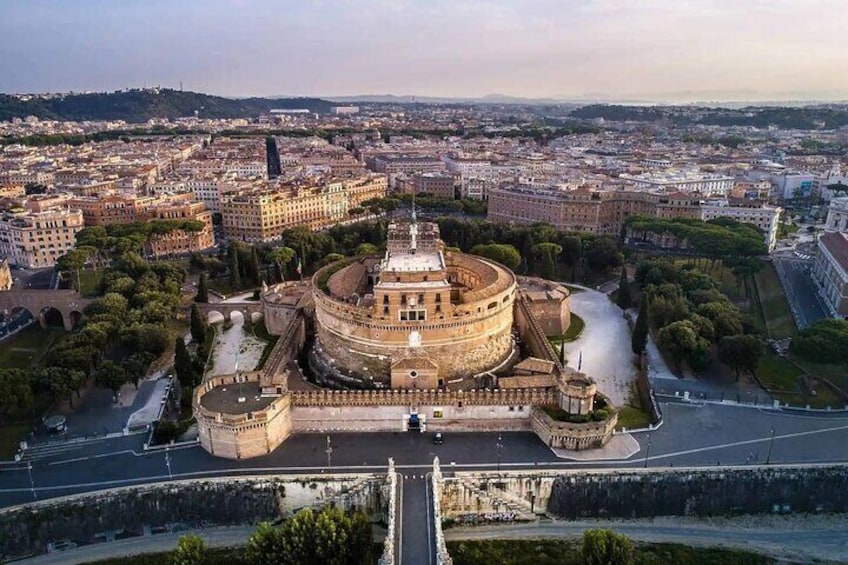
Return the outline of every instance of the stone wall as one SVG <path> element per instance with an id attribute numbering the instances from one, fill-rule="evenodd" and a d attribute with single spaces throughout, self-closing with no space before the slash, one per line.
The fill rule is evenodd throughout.
<path id="1" fill-rule="evenodd" d="M 221 457 L 233 459 L 243 459 L 268 454 L 288 438 L 292 431 L 290 397 L 284 394 L 274 399 L 268 407 L 257 411 L 238 414 L 228 414 L 209 410 L 202 406 L 202 398 L 205 393 L 217 387 L 242 382 L 259 382 L 262 372 L 255 371 L 238 375 L 220 375 L 207 380 L 195 389 L 193 401 L 193 412 L 197 420 L 198 437 L 202 447 L 212 454 Z"/>
<path id="2" fill-rule="evenodd" d="M 125 488 L 57 499 L 0 511 L 0 559 L 45 552 L 48 542 L 69 539 L 81 544 L 94 542 L 97 533 L 123 530 L 132 535 L 141 535 L 147 530 L 178 523 L 207 527 L 256 523 L 289 515 L 304 507 L 320 507 L 331 503 L 346 509 L 354 508 L 366 512 L 375 522 L 386 518 L 387 494 L 384 490 L 385 477 L 378 475 L 345 475 L 242 477 L 172 482 Z"/>
<path id="3" fill-rule="evenodd" d="M 533 315 L 528 300 L 520 295 L 515 303 L 515 324 L 518 329 L 522 342 L 532 356 L 546 360 L 551 361 L 560 366 L 559 358 L 554 351 L 543 330 Z"/>
<path id="4" fill-rule="evenodd" d="M 612 475 L 575 474 L 556 478 L 552 487 L 548 508 L 552 514 L 571 519 L 595 517 L 712 516 L 732 514 L 749 514 L 779 512 L 848 512 L 848 466 L 831 467 L 699 469 L 695 470 L 664 470 L 660 472 L 622 472 Z"/>
<path id="5" fill-rule="evenodd" d="M 548 447 L 579 450 L 603 447 L 612 436 L 618 420 L 617 412 L 613 412 L 607 419 L 599 422 L 574 423 L 554 420 L 541 407 L 533 406 L 531 413 L 532 429 Z"/>
<path id="6" fill-rule="evenodd" d="M 309 406 L 295 407 L 292 411 L 292 432 L 319 432 L 352 431 L 369 432 L 404 431 L 410 414 L 414 410 L 425 421 L 427 431 L 530 431 L 530 406 L 465 406 L 461 407 L 446 405 L 398 405 L 394 406 Z"/>
<path id="7" fill-rule="evenodd" d="M 848 513 L 848 465 L 819 466 L 776 466 L 703 468 L 589 470 L 555 472 L 547 471 L 457 472 L 453 477 L 445 478 L 441 503 L 444 517 L 456 519 L 470 514 L 484 518 L 488 515 L 508 513 L 520 519 L 523 513 L 547 513 L 567 519 L 600 518 L 640 518 L 662 516 L 721 516 L 735 514 L 785 513 Z"/>

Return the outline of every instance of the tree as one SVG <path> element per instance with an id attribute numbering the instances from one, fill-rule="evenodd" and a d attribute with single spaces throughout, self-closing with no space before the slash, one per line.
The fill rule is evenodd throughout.
<path id="1" fill-rule="evenodd" d="M 125 358 L 122 363 L 128 381 L 131 382 L 138 388 L 138 383 L 145 375 L 150 364 L 154 357 L 152 354 L 144 352 L 136 352 Z"/>
<path id="2" fill-rule="evenodd" d="M 276 247 L 269 254 L 269 259 L 274 262 L 277 268 L 279 280 L 282 281 L 285 279 L 285 265 L 289 263 L 295 256 L 296 252 L 289 247 Z"/>
<path id="3" fill-rule="evenodd" d="M 818 362 L 848 364 L 848 320 L 840 320 L 830 319 L 817 322 L 799 331 L 797 336 L 792 341 L 791 347 L 792 351 L 807 360 Z"/>
<path id="4" fill-rule="evenodd" d="M 189 352 L 182 337 L 177 337 L 175 341 L 175 350 L 174 369 L 178 380 L 184 389 L 192 389 L 196 384 L 196 372 Z"/>
<path id="5" fill-rule="evenodd" d="M 535 260 L 538 265 L 538 274 L 543 278 L 551 280 L 555 279 L 557 275 L 557 258 L 562 251 L 562 247 L 553 243 L 540 243 L 532 246 L 532 253 Z"/>
<path id="6" fill-rule="evenodd" d="M 611 269 L 618 267 L 623 264 L 623 255 L 619 250 L 615 240 L 606 236 L 602 236 L 592 241 L 588 249 L 585 253 L 585 258 L 587 266 L 594 271 L 606 274 Z"/>
<path id="7" fill-rule="evenodd" d="M 517 269 L 521 262 L 521 256 L 518 250 L 514 246 L 506 244 L 478 244 L 471 249 L 471 253 L 477 255 L 493 260 L 502 264 L 511 270 Z"/>
<path id="8" fill-rule="evenodd" d="M 678 371 L 682 369 L 683 362 L 688 360 L 698 351 L 699 345 L 699 335 L 693 323 L 687 320 L 679 320 L 661 328 L 658 333 L 658 337 L 657 341 L 658 345 L 668 352 L 675 364 Z"/>
<path id="9" fill-rule="evenodd" d="M 623 535 L 614 532 L 610 530 L 591 529 L 585 531 L 582 540 L 582 556 L 584 565 L 629 565 L 633 563 L 633 547 L 630 539 Z"/>
<path id="10" fill-rule="evenodd" d="M 373 255 L 379 253 L 378 247 L 370 243 L 365 242 L 358 244 L 354 252 L 355 255 Z"/>
<path id="11" fill-rule="evenodd" d="M 623 310 L 629 309 L 632 305 L 632 301 L 627 272 L 626 267 L 622 267 L 617 300 L 617 305 Z"/>
<path id="12" fill-rule="evenodd" d="M 737 381 L 739 380 L 740 373 L 744 371 L 752 375 L 756 372 L 760 359 L 764 352 L 763 344 L 759 337 L 754 335 L 736 335 L 723 337 L 719 342 L 718 349 L 718 356 L 720 361 L 725 364 L 733 370 Z"/>
<path id="13" fill-rule="evenodd" d="M 258 286 L 262 283 L 260 263 L 259 260 L 258 252 L 255 246 L 251 246 L 250 265 L 250 274 L 253 281 L 254 285 Z"/>
<path id="14" fill-rule="evenodd" d="M 192 338 L 196 343 L 204 343 L 207 329 L 207 324 L 197 304 L 192 304 L 190 315 L 190 330 Z"/>
<path id="15" fill-rule="evenodd" d="M 207 545 L 203 539 L 193 533 L 185 536 L 181 536 L 177 546 L 170 556 L 170 561 L 171 565 L 201 565 L 207 554 Z"/>
<path id="16" fill-rule="evenodd" d="M 102 363 L 95 373 L 95 381 L 97 385 L 112 390 L 113 394 L 117 394 L 118 390 L 127 382 L 127 376 L 126 372 L 122 366 L 115 363 L 108 359 Z"/>
<path id="17" fill-rule="evenodd" d="M 33 395 L 29 375 L 21 369 L 2 369 L 0 372 L 0 417 L 7 417 L 28 411 L 32 407 L 33 401 Z"/>
<path id="18" fill-rule="evenodd" d="M 309 508 L 302 510 L 279 526 L 274 527 L 266 523 L 260 525 L 251 537 L 246 548 L 247 562 L 253 565 L 264 565 L 271 562 L 277 565 L 349 565 L 370 564 L 372 560 L 371 524 L 362 513 L 347 514 L 334 507 L 327 507 L 316 513 Z"/>
<path id="19" fill-rule="evenodd" d="M 647 343 L 650 326 L 649 313 L 649 298 L 647 294 L 643 293 L 640 302 L 639 311 L 635 322 L 631 339 L 631 345 L 633 353 L 638 355 L 642 354 L 645 350 Z"/>
<path id="20" fill-rule="evenodd" d="M 208 288 L 208 277 L 206 273 L 201 273 L 199 279 L 196 296 L 195 297 L 195 302 L 202 303 L 209 303 Z"/>
<path id="21" fill-rule="evenodd" d="M 233 291 L 241 289 L 242 284 L 240 276 L 239 253 L 234 241 L 230 246 L 229 251 L 229 280 L 231 288 Z"/>

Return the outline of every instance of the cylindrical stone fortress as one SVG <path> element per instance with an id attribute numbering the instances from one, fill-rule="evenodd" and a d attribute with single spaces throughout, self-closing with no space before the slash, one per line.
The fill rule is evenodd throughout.
<path id="1" fill-rule="evenodd" d="M 313 280 L 317 340 L 310 357 L 311 368 L 324 380 L 350 386 L 433 389 L 442 386 L 459 386 L 461 381 L 508 364 L 514 359 L 516 348 L 512 333 L 515 300 L 517 289 L 515 277 L 511 271 L 497 263 L 457 252 L 444 252 L 436 224 L 412 221 L 392 223 L 389 227 L 387 252 L 383 258 L 372 256 L 343 261 L 326 266 L 315 274 Z"/>

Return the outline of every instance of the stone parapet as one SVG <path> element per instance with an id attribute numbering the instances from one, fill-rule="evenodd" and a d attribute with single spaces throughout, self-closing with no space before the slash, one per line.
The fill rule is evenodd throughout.
<path id="1" fill-rule="evenodd" d="M 557 394 L 554 388 L 548 389 L 508 389 L 457 391 L 431 390 L 340 390 L 290 391 L 292 406 L 318 407 L 323 406 L 390 406 L 394 405 L 407 406 L 515 406 L 557 404 Z"/>
<path id="2" fill-rule="evenodd" d="M 561 421 L 557 421 L 550 416 L 539 406 L 534 406 L 531 411 L 531 423 L 534 431 L 547 446 L 554 448 L 561 448 L 573 450 L 581 450 L 601 447 L 607 443 L 612 436 L 619 416 L 615 411 L 603 421 L 582 423 Z"/>

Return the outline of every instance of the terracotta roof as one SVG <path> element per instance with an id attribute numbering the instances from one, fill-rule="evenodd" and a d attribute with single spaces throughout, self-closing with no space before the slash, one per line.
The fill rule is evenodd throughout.
<path id="1" fill-rule="evenodd" d="M 848 273 L 848 234 L 840 232 L 829 232 L 821 236 L 819 241 L 835 259 L 843 270 Z"/>
<path id="2" fill-rule="evenodd" d="M 498 384 L 501 389 L 515 389 L 538 388 L 546 388 L 556 386 L 556 378 L 549 373 L 544 375 L 538 375 L 516 376 L 502 377 L 498 379 Z"/>
<path id="3" fill-rule="evenodd" d="M 553 372 L 555 366 L 554 362 L 532 357 L 523 360 L 514 366 L 514 370 L 522 370 L 542 374 L 549 374 Z"/>

